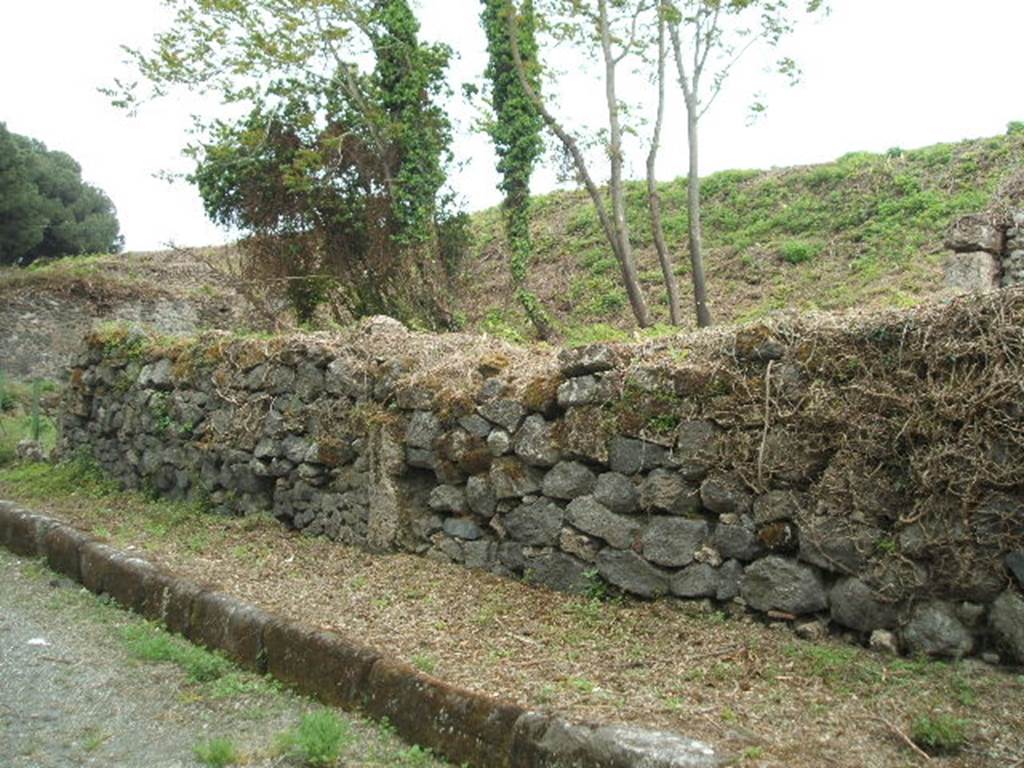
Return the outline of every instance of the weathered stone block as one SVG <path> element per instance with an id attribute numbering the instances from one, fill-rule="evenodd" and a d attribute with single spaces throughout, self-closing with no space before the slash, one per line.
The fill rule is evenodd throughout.
<path id="1" fill-rule="evenodd" d="M 268 672 L 283 683 L 292 685 L 315 696 L 327 704 L 349 707 L 362 705 L 373 665 L 380 657 L 379 653 L 370 648 L 353 643 L 332 633 L 314 631 L 278 618 L 270 623 L 264 629 L 264 643 Z"/>
<path id="2" fill-rule="evenodd" d="M 614 472 L 607 472 L 598 476 L 593 492 L 594 499 L 615 513 L 628 514 L 635 512 L 639 506 L 639 493 L 636 487 L 630 479 L 624 475 Z"/>
<path id="3" fill-rule="evenodd" d="M 891 629 L 897 625 L 899 617 L 898 606 L 889 601 L 884 600 L 858 578 L 845 578 L 837 582 L 830 592 L 830 607 L 832 620 L 841 625 L 862 632 L 871 632 L 877 629 Z"/>
<path id="4" fill-rule="evenodd" d="M 746 568 L 741 584 L 741 595 L 751 607 L 761 611 L 778 610 L 797 615 L 816 612 L 825 609 L 829 603 L 821 577 L 812 568 L 779 556 L 769 556 L 754 563 Z"/>
<path id="5" fill-rule="evenodd" d="M 564 511 L 551 501 L 545 499 L 521 506 L 504 516 L 503 523 L 510 538 L 522 544 L 538 546 L 552 546 L 556 544 L 561 530 L 564 516 Z"/>
<path id="6" fill-rule="evenodd" d="M 708 526 L 705 521 L 671 517 L 654 517 L 644 532 L 641 541 L 644 558 L 660 565 L 671 567 L 681 567 L 693 562 L 695 553 L 701 547 L 708 535 Z"/>
<path id="7" fill-rule="evenodd" d="M 700 496 L 699 489 L 684 478 L 681 473 L 662 469 L 654 469 L 644 480 L 640 487 L 640 506 L 646 511 L 656 513 L 661 512 L 677 515 L 693 515 L 700 511 Z"/>
<path id="8" fill-rule="evenodd" d="M 592 471 L 583 464 L 573 461 L 561 461 L 544 475 L 542 486 L 543 495 L 553 498 L 569 500 L 588 494 L 593 490 L 597 479 Z"/>
<path id="9" fill-rule="evenodd" d="M 608 462 L 612 471 L 626 475 L 630 475 L 664 466 L 668 457 L 668 450 L 662 446 L 644 441 L 618 436 L 608 442 Z"/>
<path id="10" fill-rule="evenodd" d="M 670 590 L 673 595 L 685 598 L 692 598 L 717 597 L 719 589 L 719 575 L 718 570 L 708 564 L 700 563 L 694 563 L 673 576 L 670 583 Z"/>
<path id="11" fill-rule="evenodd" d="M 960 218 L 950 228 L 945 238 L 945 246 L 951 250 L 958 252 L 974 252 L 983 251 L 996 255 L 1001 254 L 1004 246 L 1004 231 L 992 223 L 989 218 L 981 214 L 971 214 Z"/>
<path id="12" fill-rule="evenodd" d="M 1013 663 L 1024 666 L 1024 598 L 1018 593 L 1009 590 L 998 597 L 992 605 L 989 618 L 990 629 L 997 644 Z"/>
<path id="13" fill-rule="evenodd" d="M 504 457 L 495 460 L 490 469 L 489 476 L 495 494 L 498 499 L 518 498 L 539 492 L 542 486 L 543 474 L 541 470 L 527 465 L 518 458 L 510 457 Z"/>
<path id="14" fill-rule="evenodd" d="M 515 723 L 525 711 L 516 705 L 501 702 L 483 694 L 462 690 L 426 676 L 405 664 L 382 658 L 373 667 L 367 682 L 365 708 L 374 718 L 387 718 L 398 734 L 408 741 L 437 751 L 455 763 L 492 764 L 496 755 L 507 755 L 511 750 Z"/>
<path id="15" fill-rule="evenodd" d="M 999 287 L 999 279 L 1000 269 L 998 260 L 989 253 L 980 251 L 971 253 L 954 253 L 948 257 L 945 267 L 945 283 L 947 288 L 958 293 L 966 293 L 990 291 Z"/>
<path id="16" fill-rule="evenodd" d="M 974 641 L 970 633 L 956 617 L 955 609 L 948 604 L 938 601 L 933 601 L 916 607 L 909 621 L 902 631 L 902 639 L 909 653 L 948 658 L 959 658 L 970 654 L 974 647 Z"/>
<path id="17" fill-rule="evenodd" d="M 524 566 L 524 576 L 528 582 L 544 586 L 553 590 L 573 594 L 585 594 L 590 586 L 586 573 L 591 566 L 567 554 L 560 552 L 552 552 L 527 559 Z"/>
<path id="18" fill-rule="evenodd" d="M 485 403 L 479 406 L 477 410 L 482 417 L 499 426 L 510 433 L 516 432 L 526 415 L 526 409 L 522 404 L 514 400 L 502 399 Z"/>
<path id="19" fill-rule="evenodd" d="M 602 551 L 597 557 L 597 567 L 600 575 L 613 585 L 625 591 L 643 598 L 653 598 L 665 595 L 668 591 L 669 575 L 656 568 L 632 551 L 608 548 Z"/>
<path id="20" fill-rule="evenodd" d="M 561 458 L 561 451 L 554 436 L 553 425 L 549 423 L 541 415 L 535 414 L 526 418 L 522 425 L 515 434 L 513 440 L 513 451 L 527 464 L 540 467 L 551 467 L 558 463 Z"/>
<path id="21" fill-rule="evenodd" d="M 631 547 L 635 541 L 641 527 L 638 520 L 614 513 L 599 503 L 591 496 L 585 496 L 576 499 L 569 504 L 566 510 L 566 521 L 582 532 L 598 537 L 606 541 L 613 547 L 623 549 Z"/>

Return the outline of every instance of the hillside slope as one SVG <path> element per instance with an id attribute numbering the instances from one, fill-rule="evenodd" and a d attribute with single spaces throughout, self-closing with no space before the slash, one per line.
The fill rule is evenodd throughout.
<path id="1" fill-rule="evenodd" d="M 761 171 L 724 171 L 703 179 L 705 254 L 710 299 L 716 322 L 743 321 L 777 310 L 839 310 L 857 307 L 910 306 L 942 292 L 943 233 L 956 217 L 988 207 L 1001 183 L 1024 166 L 1024 130 L 1011 130 L 1007 135 L 882 154 L 850 153 L 828 164 Z M 533 208 L 536 256 L 530 284 L 555 317 L 569 342 L 631 330 L 634 326 L 616 263 L 602 236 L 592 205 L 583 191 L 562 191 L 536 198 Z M 512 338 L 529 338 L 528 324 L 512 297 L 499 209 L 491 209 L 473 216 L 475 247 L 463 267 L 459 301 L 468 326 Z M 645 186 L 637 181 L 629 186 L 629 216 L 643 284 L 657 322 L 667 322 L 667 308 L 647 216 Z M 684 177 L 662 185 L 666 235 L 676 262 L 688 317 L 691 300 Z"/>

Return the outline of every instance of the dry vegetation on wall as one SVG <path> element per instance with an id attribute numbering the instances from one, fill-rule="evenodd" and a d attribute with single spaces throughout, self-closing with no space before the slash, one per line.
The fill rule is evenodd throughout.
<path id="1" fill-rule="evenodd" d="M 558 426 L 560 440 L 572 450 L 582 443 L 602 446 L 615 434 L 673 446 L 681 423 L 711 422 L 714 436 L 701 450 L 725 482 L 741 481 L 743 494 L 788 489 L 798 500 L 797 527 L 805 535 L 858 542 L 857 567 L 839 563 L 838 571 L 855 571 L 887 600 L 937 596 L 986 601 L 1005 585 L 1004 555 L 1024 547 L 1024 425 L 1021 402 L 1024 391 L 1024 290 L 1014 289 L 901 311 L 834 316 L 784 316 L 758 324 L 607 348 L 616 366 L 603 380 L 610 384 L 604 403 L 576 407 Z M 373 320 L 341 333 L 241 339 L 217 333 L 192 341 L 146 341 L 123 330 L 94 335 L 89 342 L 109 354 L 175 358 L 174 375 L 184 380 L 209 377 L 223 400 L 235 403 L 234 418 L 217 424 L 204 440 L 251 451 L 272 398 L 251 381 L 265 361 L 293 363 L 339 358 L 377 384 L 377 400 L 343 413 L 327 405 L 318 418 L 338 435 L 359 435 L 369 420 L 401 429 L 403 398 L 427 389 L 441 416 L 449 422 L 474 412 L 476 395 L 489 379 L 501 379 L 507 394 L 537 412 L 557 414 L 556 391 L 565 378 L 553 348 L 521 348 L 482 336 L 412 334 L 393 321 Z M 781 522 L 773 542 L 770 526 L 760 532 L 765 545 L 785 551 L 790 530 Z M 254 392 L 242 401 L 232 384 L 247 377 Z"/>

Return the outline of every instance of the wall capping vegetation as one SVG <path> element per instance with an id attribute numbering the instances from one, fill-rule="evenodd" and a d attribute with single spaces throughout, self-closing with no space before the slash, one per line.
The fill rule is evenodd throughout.
<path id="1" fill-rule="evenodd" d="M 78 582 L 94 593 L 110 595 L 117 603 L 204 647 L 221 651 L 246 668 L 267 674 L 329 705 L 361 710 L 377 720 L 386 717 L 403 739 L 430 749 L 457 764 L 467 763 L 477 768 L 624 768 L 641 764 L 653 768 L 711 768 L 725 763 L 710 746 L 675 734 L 626 726 L 571 722 L 554 714 L 536 711 L 447 684 L 381 652 L 331 632 L 320 631 L 270 614 L 223 593 L 213 591 L 161 569 L 143 559 L 116 550 L 63 523 L 0 500 L 0 544 L 21 557 L 43 558 L 52 569 Z"/>
<path id="2" fill-rule="evenodd" d="M 61 449 L 67 456 L 85 450 L 123 486 L 196 501 L 223 515 L 272 514 L 287 527 L 377 552 L 407 552 L 572 593 L 615 592 L 648 599 L 712 600 L 777 620 L 818 624 L 880 647 L 947 659 L 973 655 L 1011 664 L 1024 664 L 1024 599 L 1019 592 L 1024 548 L 1024 417 L 1019 398 L 1024 369 L 1024 288 L 1011 288 L 902 311 L 834 316 L 782 316 L 759 323 L 631 344 L 594 344 L 572 349 L 514 346 L 485 336 L 415 333 L 390 318 L 371 318 L 339 332 L 251 338 L 213 333 L 193 339 L 160 339 L 121 328 L 92 335 L 73 366 L 61 413 Z"/>

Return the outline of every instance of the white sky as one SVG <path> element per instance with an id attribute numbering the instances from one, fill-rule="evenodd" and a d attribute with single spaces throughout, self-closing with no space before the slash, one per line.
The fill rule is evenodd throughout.
<path id="1" fill-rule="evenodd" d="M 791 90 L 778 83 L 769 91 L 769 115 L 751 128 L 745 126 L 746 106 L 765 78 L 755 61 L 737 75 L 702 124 L 702 174 L 728 168 L 755 168 L 826 161 L 852 150 L 882 151 L 893 146 L 910 148 L 943 141 L 1002 133 L 1010 120 L 1024 120 L 1024 102 L 1020 80 L 1024 1 L 1016 0 L 834 0 L 832 17 L 803 27 L 784 48 L 805 70 L 804 82 Z M 134 119 L 113 108 L 96 89 L 132 72 L 124 67 L 120 44 L 144 45 L 165 19 L 158 0 L 0 0 L 0 118 L 10 130 L 42 140 L 51 148 L 66 151 L 82 164 L 84 178 L 105 190 L 115 202 L 129 250 L 155 249 L 171 241 L 183 246 L 223 242 L 228 235 L 207 221 L 196 193 L 184 182 L 169 184 L 153 177 L 159 170 L 189 170 L 180 153 L 196 102 L 185 95 L 150 104 Z M 484 40 L 477 23 L 479 0 L 419 0 L 425 38 L 447 41 L 460 54 L 451 79 L 455 86 L 478 75 L 484 64 Z M 489 141 L 465 130 L 472 113 L 462 104 L 454 110 L 462 126 L 455 143 L 456 158 L 469 161 L 452 182 L 471 211 L 499 202 Z M 577 75 L 555 101 L 561 115 L 602 117 L 603 91 L 599 82 Z M 659 175 L 665 180 L 685 173 L 684 139 L 678 118 L 667 124 Z M 535 192 L 554 187 L 554 174 L 544 170 L 535 179 Z M 631 159 L 633 175 L 642 173 L 644 156 L 636 152 Z"/>

